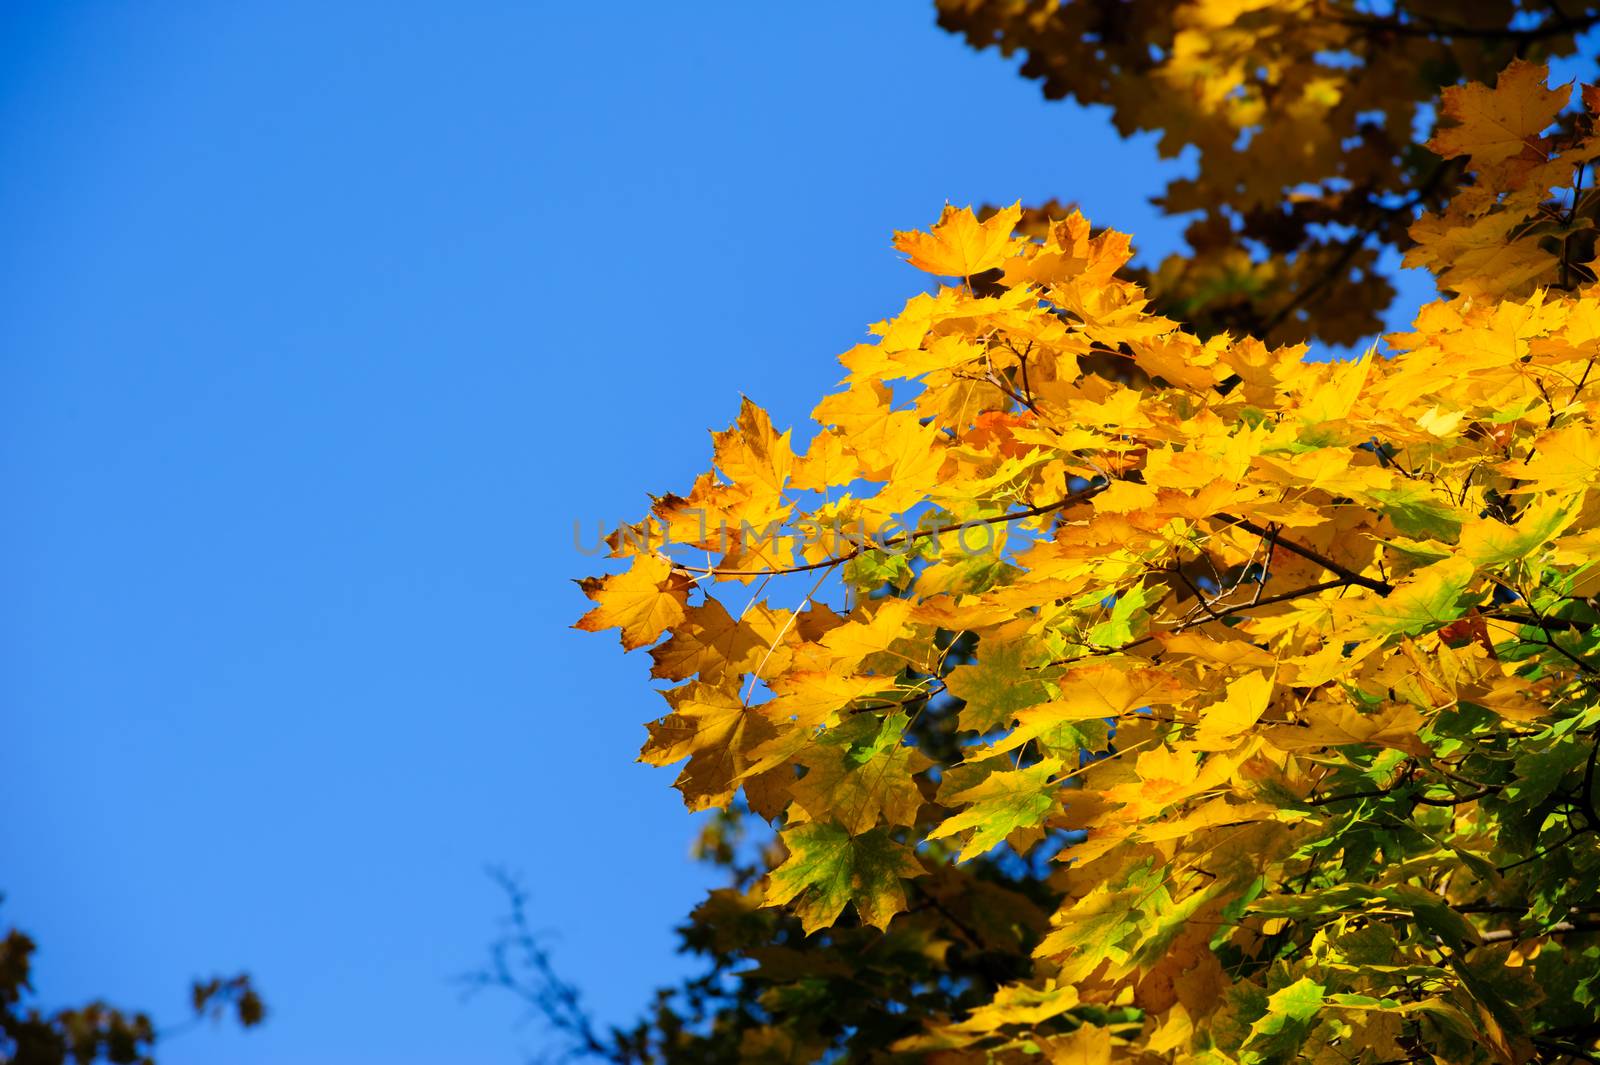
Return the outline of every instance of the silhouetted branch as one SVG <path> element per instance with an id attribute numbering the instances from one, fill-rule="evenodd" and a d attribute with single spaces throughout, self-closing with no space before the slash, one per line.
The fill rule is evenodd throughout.
<path id="1" fill-rule="evenodd" d="M 470 994 L 490 987 L 508 992 L 526 1004 L 528 1015 L 540 1019 L 547 1028 L 563 1037 L 568 1044 L 555 1060 L 589 1057 L 610 1061 L 627 1060 L 601 1038 L 576 986 L 563 979 L 556 971 L 539 933 L 534 930 L 528 919 L 528 895 L 516 878 L 502 869 L 490 869 L 489 874 L 507 895 L 509 912 L 504 920 L 505 930 L 490 947 L 490 958 L 484 968 L 458 978 Z"/>

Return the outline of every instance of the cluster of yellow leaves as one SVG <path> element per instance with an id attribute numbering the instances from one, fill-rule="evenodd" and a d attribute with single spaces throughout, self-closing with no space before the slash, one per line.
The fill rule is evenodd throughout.
<path id="1" fill-rule="evenodd" d="M 1597 201 L 1589 168 L 1600 155 L 1600 140 L 1593 133 L 1600 92 L 1586 85 L 1581 95 L 1584 111 L 1569 130 L 1547 135 L 1571 100 L 1571 85 L 1549 88 L 1547 66 L 1518 60 L 1502 73 L 1493 89 L 1477 84 L 1448 88 L 1443 95 L 1441 117 L 1455 124 L 1441 128 L 1426 145 L 1443 157 L 1465 157 L 1476 183 L 1460 191 L 1442 212 L 1425 214 L 1410 230 L 1417 245 L 1405 256 L 1407 266 L 1426 266 L 1438 275 L 1440 287 L 1479 300 L 1526 295 L 1537 286 L 1570 287 L 1575 280 L 1592 283 L 1596 276 L 1592 262 Z"/>
<path id="2" fill-rule="evenodd" d="M 1112 15 L 1091 2 L 1039 3 L 1028 0 L 936 0 L 943 26 L 965 32 L 975 45 L 1028 52 L 1024 75 L 1043 80 L 1046 95 L 1111 105 L 1120 130 L 1161 130 L 1165 155 L 1191 145 L 1200 151 L 1198 175 L 1171 190 L 1178 212 L 1225 202 L 1243 209 L 1280 203 L 1283 189 L 1340 175 L 1355 183 L 1382 181 L 1391 163 L 1379 144 L 1365 144 L 1352 152 L 1343 142 L 1367 125 L 1405 132 L 1394 141 L 1406 142 L 1417 107 L 1417 68 L 1436 57 L 1437 45 L 1425 35 L 1408 34 L 1389 41 L 1387 55 L 1370 56 L 1366 39 L 1380 19 L 1350 4 L 1310 0 L 1141 0 Z M 1480 27 L 1506 25 L 1514 7 L 1503 0 L 1484 0 L 1468 17 Z M 1476 69 L 1472 44 L 1457 49 L 1463 65 Z"/>
<path id="3" fill-rule="evenodd" d="M 1188 253 L 1170 256 L 1144 278 L 1156 304 L 1200 332 L 1245 331 L 1273 344 L 1315 338 L 1350 345 L 1379 331 L 1381 313 L 1395 293 L 1379 262 L 1379 245 L 1405 247 L 1414 207 L 1433 208 L 1449 197 L 1461 174 L 1457 163 L 1414 150 L 1413 130 L 1441 89 L 1461 78 L 1485 82 L 1515 57 L 1537 60 L 1574 51 L 1577 35 L 1596 23 L 1592 11 L 1554 0 L 1389 0 L 1381 5 L 1352 0 L 935 0 L 941 26 L 964 35 L 973 47 L 1024 56 L 1019 73 L 1041 83 L 1045 96 L 1110 107 L 1118 131 L 1156 130 L 1163 156 L 1193 155 L 1193 172 L 1172 181 L 1158 202 L 1171 214 L 1200 215 L 1187 229 Z"/>
<path id="4" fill-rule="evenodd" d="M 1431 304 L 1388 357 L 1308 363 L 1305 349 L 1225 336 L 1203 341 L 1149 310 L 1143 290 L 1119 277 L 1130 243 L 1071 214 L 1027 240 L 1014 207 L 985 220 L 951 208 L 929 232 L 896 235 L 911 264 L 946 279 L 841 357 L 845 387 L 821 401 L 804 451 L 748 400 L 733 427 L 714 435 L 714 470 L 611 539 L 627 570 L 582 584 L 595 605 L 579 626 L 620 628 L 625 649 L 653 644 L 654 675 L 675 685 L 640 757 L 655 766 L 688 761 L 676 783 L 690 809 L 727 805 L 742 790 L 752 809 L 780 826 L 787 857 L 757 892 L 819 931 L 852 910 L 861 922 L 887 929 L 924 875 L 1006 844 L 1023 854 L 1050 836 L 1070 839 L 1053 880 L 1064 900 L 1035 951 L 1036 973 L 969 1017 L 934 1026 L 901 1049 L 1101 1061 L 1142 1052 L 1264 1060 L 1318 1023 L 1373 1060 L 1404 1057 L 1393 1015 L 1363 1004 L 1402 994 L 1393 974 L 1330 976 L 1309 960 L 1252 1000 L 1223 968 L 1222 953 L 1259 955 L 1285 919 L 1251 901 L 1306 866 L 1309 841 L 1353 808 L 1326 804 L 1337 772 L 1359 761 L 1379 795 L 1450 756 L 1436 731 L 1465 708 L 1511 727 L 1546 719 L 1594 670 L 1536 618 L 1543 589 L 1581 597 L 1599 590 L 1600 290 Z M 1435 143 L 1472 154 L 1483 196 L 1540 172 L 1538 137 L 1558 101 L 1531 88 L 1541 71 L 1518 66 L 1494 90 L 1462 91 L 1447 104 L 1459 124 Z M 1472 794 L 1445 775 L 1429 785 L 1452 870 L 1425 878 L 1397 865 L 1348 905 L 1430 919 L 1441 906 L 1491 889 L 1493 833 Z M 1470 979 L 1445 975 L 1409 1006 L 1443 1027 L 1508 1023 L 1480 1009 Z M 921 715 L 955 713 L 962 757 L 936 763 L 909 739 Z M 1137 1006 L 1142 1023 L 1051 1034 L 1038 1026 L 1081 1007 Z M 1514 1034 L 1487 1039 L 1493 1057 L 1515 1059 Z M 1551 647 L 1533 662 L 1507 649 L 1537 640 Z M 1376 935 L 1341 924 L 1330 936 Z"/>

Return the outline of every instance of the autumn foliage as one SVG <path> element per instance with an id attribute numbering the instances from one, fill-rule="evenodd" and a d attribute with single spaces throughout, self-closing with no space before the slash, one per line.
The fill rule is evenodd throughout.
<path id="1" fill-rule="evenodd" d="M 146 1012 L 127 1010 L 97 999 L 76 1007 L 47 1010 L 39 1008 L 32 981 L 36 946 L 32 938 L 13 926 L 0 939 L 0 1058 L 11 1065 L 87 1065 L 92 1062 L 106 1062 L 112 1065 L 153 1065 L 156 1044 L 203 1020 L 217 1021 L 230 1017 L 247 1029 L 261 1024 L 266 1015 L 266 1006 L 247 973 L 193 981 L 190 990 L 191 1017 L 182 1025 L 159 1027 Z"/>
<path id="2" fill-rule="evenodd" d="M 687 934 L 740 989 L 700 988 L 701 1027 L 663 1009 L 654 1028 L 618 1038 L 616 1055 L 681 1060 L 1193 1061 L 1213 1063 L 1594 1060 L 1600 995 L 1600 697 L 1600 311 L 1586 178 L 1599 155 L 1592 90 L 1548 89 L 1545 66 L 1516 61 L 1495 82 L 1447 89 L 1431 156 L 1461 176 L 1409 227 L 1410 260 L 1436 272 L 1443 295 L 1383 348 L 1346 361 L 1308 361 L 1308 347 L 1191 329 L 1157 312 L 1128 270 L 1130 239 L 1079 217 L 947 209 L 929 231 L 895 235 L 911 265 L 940 279 L 843 356 L 844 384 L 817 405 L 803 443 L 750 401 L 713 441 L 712 470 L 610 538 L 616 572 L 582 582 L 593 607 L 578 626 L 619 630 L 625 649 L 648 648 L 667 705 L 640 754 L 651 765 L 683 765 L 676 784 L 689 809 L 747 809 L 777 832 L 751 859 L 712 832 L 735 881 L 705 902 Z M 1313 121 L 1324 90 L 1306 80 L 1298 98 Z"/>
<path id="3" fill-rule="evenodd" d="M 1381 330 L 1380 315 L 1394 297 L 1391 248 L 1407 251 L 1417 210 L 1437 211 L 1463 181 L 1462 160 L 1417 143 L 1414 130 L 1428 125 L 1440 91 L 1461 81 L 1489 83 L 1512 61 L 1569 55 L 1600 16 L 1593 4 L 1556 0 L 935 0 L 940 25 L 980 48 L 1023 57 L 1019 70 L 1048 96 L 1108 107 L 1119 132 L 1156 131 L 1163 156 L 1192 158 L 1192 172 L 1172 181 L 1156 201 L 1166 212 L 1187 218 L 1187 249 L 1128 275 L 1143 283 L 1154 308 L 1205 336 L 1224 329 L 1277 344 L 1313 338 L 1337 344 L 1355 344 Z M 1582 237 L 1592 224 L 1593 206 L 1581 203 L 1563 231 Z M 1050 213 L 1047 208 L 1030 213 L 1030 223 Z"/>

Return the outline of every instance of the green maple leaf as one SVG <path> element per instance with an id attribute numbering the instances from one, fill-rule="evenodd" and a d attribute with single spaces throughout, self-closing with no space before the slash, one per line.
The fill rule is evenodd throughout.
<path id="1" fill-rule="evenodd" d="M 1363 638 L 1393 634 L 1416 635 L 1441 627 L 1463 616 L 1467 608 L 1462 596 L 1475 574 L 1474 565 L 1462 559 L 1451 558 L 1417 571 L 1410 580 L 1384 598 L 1368 605 L 1357 617 L 1361 624 L 1360 634 Z"/>
<path id="2" fill-rule="evenodd" d="M 1010 723 L 1018 711 L 1044 701 L 1050 696 L 1038 667 L 1046 660 L 1046 655 L 1035 645 L 1026 641 L 981 646 L 977 663 L 954 668 L 947 680 L 948 691 L 966 703 L 959 717 L 959 728 L 983 733 Z"/>
<path id="3" fill-rule="evenodd" d="M 902 879 L 921 875 L 924 871 L 909 848 L 895 841 L 884 827 L 854 837 L 838 824 L 804 824 L 781 834 L 789 853 L 788 859 L 771 873 L 765 900 L 771 905 L 791 904 L 807 933 L 832 925 L 847 904 L 853 904 L 862 921 L 884 930 L 893 916 L 907 906 Z"/>
<path id="4" fill-rule="evenodd" d="M 1527 557 L 1568 527 L 1577 515 L 1581 497 L 1563 499 L 1548 497 L 1537 501 L 1522 515 L 1514 527 L 1489 518 L 1481 519 L 1466 529 L 1461 538 L 1461 554 L 1480 567 L 1498 566 Z"/>
<path id="5" fill-rule="evenodd" d="M 928 836 L 929 840 L 947 837 L 971 829 L 971 833 L 956 860 L 963 861 L 983 853 L 1004 840 L 1015 830 L 1038 827 L 1054 806 L 1058 789 L 1050 780 L 1064 766 L 1060 759 L 1047 758 L 1025 769 L 992 773 L 979 783 L 950 797 L 948 803 L 971 803 L 966 810 L 944 821 Z"/>
<path id="6" fill-rule="evenodd" d="M 904 712 L 897 712 L 880 721 L 869 715 L 858 716 L 839 728 L 826 731 L 816 747 L 801 759 L 808 768 L 807 774 L 790 788 L 795 803 L 814 820 L 831 818 L 853 835 L 865 832 L 883 820 L 892 825 L 913 825 L 923 797 L 913 776 L 932 764 L 926 756 L 900 742 L 908 721 Z"/>
<path id="7" fill-rule="evenodd" d="M 1251 1064 L 1293 1060 L 1301 1051 L 1304 1038 L 1314 1024 L 1325 998 L 1325 988 L 1306 976 L 1273 993 L 1267 1000 L 1267 1012 L 1251 1025 L 1249 1038 L 1242 1049 L 1239 1061 Z"/>
<path id="8" fill-rule="evenodd" d="M 1464 515 L 1461 510 L 1439 495 L 1430 486 L 1416 487 L 1409 484 L 1397 488 L 1373 491 L 1368 494 L 1379 503 L 1379 508 L 1403 535 L 1454 542 L 1461 533 Z"/>
<path id="9" fill-rule="evenodd" d="M 1119 877 L 1098 883 L 1081 898 L 1058 911 L 1052 919 L 1053 930 L 1035 947 L 1034 957 L 1063 958 L 1056 979 L 1066 984 L 1083 978 L 1107 961 L 1125 964 L 1130 955 L 1130 941 L 1136 941 L 1151 910 L 1171 909 L 1171 897 L 1164 887 L 1164 871 L 1147 860 L 1125 870 Z"/>
<path id="10" fill-rule="evenodd" d="M 1113 647 L 1127 643 L 1140 635 L 1148 621 L 1148 615 L 1145 608 L 1158 598 L 1142 581 L 1126 591 L 1115 595 L 1109 618 L 1093 627 L 1089 634 L 1089 642 L 1100 647 Z"/>

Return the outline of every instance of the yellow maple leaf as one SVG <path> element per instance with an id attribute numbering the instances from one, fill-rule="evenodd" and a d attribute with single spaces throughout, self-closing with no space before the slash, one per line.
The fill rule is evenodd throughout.
<path id="1" fill-rule="evenodd" d="M 1201 804 L 1188 812 L 1139 827 L 1134 835 L 1140 840 L 1151 843 L 1185 839 L 1205 830 L 1220 826 L 1270 818 L 1278 808 L 1270 804 L 1258 802 L 1231 803 L 1227 797 L 1218 797 Z"/>
<path id="2" fill-rule="evenodd" d="M 1249 740 L 1245 746 L 1226 755 L 1213 754 L 1201 760 L 1201 752 L 1193 744 L 1183 744 L 1173 747 L 1162 745 L 1139 753 L 1135 763 L 1137 779 L 1105 789 L 1103 793 L 1105 800 L 1123 805 L 1123 815 L 1132 820 L 1141 820 L 1158 814 L 1226 782 L 1236 768 L 1251 752 L 1257 741 Z"/>
<path id="3" fill-rule="evenodd" d="M 653 661 L 652 676 L 674 680 L 684 680 L 698 673 L 704 681 L 719 681 L 725 673 L 742 673 L 754 668 L 758 658 L 766 649 L 753 626 L 739 623 L 744 619 L 734 619 L 719 601 L 708 597 L 702 605 L 687 608 L 683 622 L 674 628 L 671 637 L 650 651 Z"/>
<path id="4" fill-rule="evenodd" d="M 1042 1048 L 1050 1065 L 1109 1065 L 1112 1058 L 1112 1038 L 1110 1029 L 1090 1024 L 1083 1024 L 1069 1034 L 1051 1037 L 1043 1042 Z"/>
<path id="5" fill-rule="evenodd" d="M 1054 702 L 1076 714 L 1105 718 L 1116 717 L 1135 709 L 1173 704 L 1191 693 L 1192 689 L 1170 669 L 1147 668 L 1135 665 L 1106 663 L 1076 666 L 1057 681 L 1059 695 Z"/>
<path id="6" fill-rule="evenodd" d="M 795 462 L 791 476 L 791 486 L 799 490 L 826 491 L 834 485 L 848 483 L 860 476 L 860 463 L 855 457 L 852 443 L 841 434 L 824 430 L 814 436 L 804 456 Z"/>
<path id="7" fill-rule="evenodd" d="M 1011 236 L 1021 216 L 1020 202 L 997 212 L 990 218 L 980 223 L 970 208 L 946 206 L 939 221 L 928 231 L 898 231 L 894 238 L 895 247 L 906 253 L 911 264 L 922 270 L 941 276 L 964 278 L 1001 266 L 1015 251 L 1019 242 Z"/>
<path id="8" fill-rule="evenodd" d="M 1109 486 L 1095 497 L 1093 504 L 1095 510 L 1110 513 L 1130 513 L 1148 509 L 1155 504 L 1157 497 L 1157 490 L 1154 486 L 1119 479 L 1111 482 Z"/>
<path id="9" fill-rule="evenodd" d="M 1398 475 L 1374 462 L 1360 463 L 1357 454 L 1342 448 L 1323 448 L 1296 454 L 1277 456 L 1258 456 L 1253 462 L 1265 481 L 1270 483 L 1296 487 L 1321 489 L 1336 495 L 1349 495 L 1369 489 L 1385 487 L 1393 483 Z"/>
<path id="10" fill-rule="evenodd" d="M 734 426 L 724 431 L 712 432 L 716 465 L 735 483 L 752 488 L 757 486 L 774 495 L 782 492 L 794 464 L 789 432 L 778 434 L 774 431 L 768 413 L 746 398 L 742 398 L 740 415 Z"/>
<path id="11" fill-rule="evenodd" d="M 681 791 L 686 805 L 693 811 L 728 804 L 739 785 L 740 778 L 751 765 L 751 751 L 777 734 L 773 726 L 757 711 L 744 706 L 736 690 L 725 686 L 696 682 L 664 694 L 675 711 L 647 727 L 650 735 L 640 752 L 638 761 L 665 767 L 686 758 L 690 759 L 673 785 Z"/>
<path id="12" fill-rule="evenodd" d="M 1498 467 L 1502 473 L 1525 482 L 1513 490 L 1520 492 L 1551 492 L 1565 494 L 1579 492 L 1600 484 L 1600 428 L 1590 424 L 1577 423 L 1545 434 L 1539 438 L 1534 456 L 1525 462 L 1505 462 Z"/>
<path id="13" fill-rule="evenodd" d="M 1269 705 L 1274 689 L 1273 679 L 1264 672 L 1250 672 L 1229 683 L 1223 699 L 1200 710 L 1200 723 L 1195 735 L 1194 744 L 1199 750 L 1222 750 L 1233 746 L 1237 736 L 1251 728 L 1260 718 Z"/>
<path id="14" fill-rule="evenodd" d="M 771 687 L 776 696 L 767 711 L 775 719 L 791 717 L 800 728 L 811 728 L 831 722 L 837 712 L 859 698 L 894 689 L 894 679 L 880 676 L 842 674 L 821 670 L 796 670 L 771 679 Z"/>
<path id="15" fill-rule="evenodd" d="M 1349 415 L 1369 378 L 1375 348 L 1369 348 L 1358 360 L 1326 364 L 1326 368 L 1307 380 L 1307 391 L 1300 397 L 1299 413 L 1306 422 L 1314 425 L 1342 421 Z"/>
<path id="16" fill-rule="evenodd" d="M 1077 988 L 1072 985 L 1059 985 L 1053 980 L 1046 980 L 1041 987 L 1011 985 L 1000 988 L 990 1002 L 972 1011 L 968 1018 L 954 1026 L 957 1030 L 969 1032 L 990 1032 L 1009 1024 L 1035 1025 L 1062 1014 L 1078 1005 L 1080 1000 Z"/>
<path id="17" fill-rule="evenodd" d="M 1500 75 L 1493 90 L 1476 82 L 1444 89 L 1440 110 L 1441 116 L 1457 124 L 1439 129 L 1428 143 L 1429 149 L 1444 157 L 1470 155 L 1476 166 L 1491 166 L 1529 151 L 1542 157 L 1540 136 L 1571 98 L 1570 84 L 1548 89 L 1549 66 L 1520 60 L 1514 60 Z"/>
<path id="18" fill-rule="evenodd" d="M 1527 214 L 1510 209 L 1476 218 L 1454 208 L 1442 215 L 1428 214 L 1414 223 L 1409 232 L 1416 246 L 1407 251 L 1402 264 L 1408 268 L 1426 267 L 1436 273 L 1439 288 L 1470 297 L 1495 298 L 1524 289 L 1528 282 L 1552 274 L 1558 258 L 1543 247 L 1537 237 L 1512 237 L 1513 232 L 1523 225 Z M 1537 199 L 1527 207 L 1536 207 Z"/>
<path id="19" fill-rule="evenodd" d="M 887 650 L 908 632 L 912 605 L 907 599 L 886 598 L 862 604 L 844 624 L 832 628 L 820 641 L 832 657 L 832 668 L 837 672 L 848 672 L 870 656 Z"/>
<path id="20" fill-rule="evenodd" d="M 579 582 L 584 593 L 597 604 L 573 626 L 586 632 L 615 627 L 620 629 L 623 648 L 629 650 L 652 643 L 669 627 L 678 624 L 685 616 L 688 582 L 683 574 L 674 572 L 670 563 L 654 555 L 636 555 L 629 571 L 600 578 L 589 578 Z"/>
<path id="21" fill-rule="evenodd" d="M 1416 735 L 1427 720 L 1415 708 L 1395 703 L 1372 713 L 1362 713 L 1347 703 L 1329 698 L 1308 703 L 1302 710 L 1298 724 L 1267 727 L 1263 732 L 1269 743 L 1281 750 L 1288 751 L 1351 744 L 1367 744 L 1394 748 L 1414 755 L 1427 756 L 1430 750 Z"/>
<path id="22" fill-rule="evenodd" d="M 1492 710 L 1503 718 L 1520 723 L 1529 723 L 1549 716 L 1552 712 L 1549 687 L 1514 676 L 1493 678 L 1487 685 L 1464 691 L 1463 698 Z"/>

